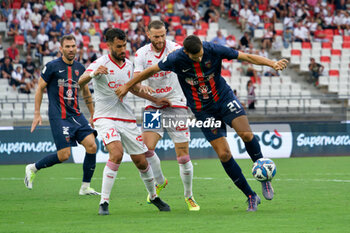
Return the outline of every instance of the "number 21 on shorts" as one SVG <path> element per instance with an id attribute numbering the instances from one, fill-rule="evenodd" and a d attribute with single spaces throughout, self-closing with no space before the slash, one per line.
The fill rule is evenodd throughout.
<path id="1" fill-rule="evenodd" d="M 238 100 L 233 100 L 233 101 L 228 103 L 227 106 L 231 112 L 235 112 L 236 114 L 242 111 L 240 104 L 236 101 Z"/>

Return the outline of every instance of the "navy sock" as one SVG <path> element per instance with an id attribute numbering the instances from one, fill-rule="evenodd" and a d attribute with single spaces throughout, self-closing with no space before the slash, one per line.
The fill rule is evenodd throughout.
<path id="1" fill-rule="evenodd" d="M 263 157 L 259 143 L 256 137 L 254 136 L 252 140 L 249 142 L 245 142 L 245 145 L 247 152 L 251 158 L 253 162 L 254 162 L 259 159 Z"/>
<path id="2" fill-rule="evenodd" d="M 85 182 L 90 183 L 96 166 L 96 154 L 92 154 L 86 153 L 83 164 L 83 182 Z"/>
<path id="3" fill-rule="evenodd" d="M 252 195 L 256 194 L 252 190 L 245 178 L 239 166 L 233 158 L 232 156 L 231 159 L 226 162 L 221 162 L 227 174 L 232 180 L 239 189 L 248 197 L 250 195 Z"/>
<path id="4" fill-rule="evenodd" d="M 37 170 L 41 170 L 39 169 L 50 167 L 56 164 L 61 163 L 61 162 L 58 158 L 58 156 L 56 152 L 55 154 L 51 154 L 43 158 L 37 162 L 35 164 L 35 168 L 36 166 Z"/>

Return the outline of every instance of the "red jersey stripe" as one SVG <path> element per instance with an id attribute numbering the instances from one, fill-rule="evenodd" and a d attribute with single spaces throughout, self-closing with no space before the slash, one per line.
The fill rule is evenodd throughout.
<path id="1" fill-rule="evenodd" d="M 214 100 L 216 103 L 219 99 L 219 94 L 218 96 L 216 86 L 215 84 L 214 77 L 213 77 L 209 79 L 210 87 L 211 85 L 212 94 L 214 98 Z"/>
<path id="2" fill-rule="evenodd" d="M 64 100 L 64 86 L 60 86 L 59 89 L 59 97 L 61 109 L 61 117 L 62 119 L 66 119 L 66 110 Z"/>

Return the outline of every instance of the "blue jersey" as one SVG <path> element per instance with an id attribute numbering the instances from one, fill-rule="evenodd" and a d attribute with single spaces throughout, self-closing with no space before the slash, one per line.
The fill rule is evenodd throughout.
<path id="1" fill-rule="evenodd" d="M 221 76 L 222 59 L 227 59 L 229 60 L 238 58 L 238 51 L 227 47 L 208 42 L 203 42 L 203 48 L 204 54 L 201 62 L 196 62 L 192 60 L 184 53 L 184 49 L 179 49 L 171 53 L 161 61 L 158 63 L 159 69 L 166 71 L 172 71 L 178 75 L 178 80 L 187 99 L 187 104 L 192 110 L 198 112 L 209 108 L 212 104 L 224 99 L 228 92 L 232 92 L 231 88 Z"/>
<path id="2" fill-rule="evenodd" d="M 79 77 L 83 74 L 85 70 L 84 66 L 80 63 L 76 61 L 71 65 L 66 64 L 61 57 L 46 64 L 42 72 L 41 76 L 47 84 L 47 88 L 49 103 L 49 118 L 57 118 L 66 119 L 73 116 L 77 116 L 81 115 L 78 103 L 78 94 L 79 88 L 78 81 Z"/>

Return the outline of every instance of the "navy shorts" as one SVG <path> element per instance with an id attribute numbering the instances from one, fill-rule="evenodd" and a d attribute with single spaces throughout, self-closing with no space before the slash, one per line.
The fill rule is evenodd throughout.
<path id="1" fill-rule="evenodd" d="M 247 115 L 243 107 L 240 102 L 231 90 L 223 99 L 219 99 L 219 101 L 214 104 L 210 105 L 210 107 L 203 109 L 199 112 L 192 110 L 197 120 L 205 121 L 208 118 L 213 118 L 217 120 L 221 121 L 221 128 L 201 128 L 202 131 L 205 137 L 209 142 L 219 138 L 227 136 L 226 124 L 231 127 L 232 120 L 241 115 Z"/>
<path id="2" fill-rule="evenodd" d="M 68 147 L 72 147 L 77 146 L 77 140 L 80 144 L 84 140 L 86 136 L 90 135 L 92 132 L 97 137 L 97 132 L 91 127 L 85 117 L 82 114 L 79 116 L 70 117 L 66 119 L 54 118 L 50 118 L 50 124 L 52 133 L 56 146 L 57 150 L 59 150 Z"/>

